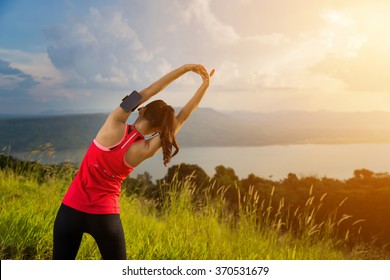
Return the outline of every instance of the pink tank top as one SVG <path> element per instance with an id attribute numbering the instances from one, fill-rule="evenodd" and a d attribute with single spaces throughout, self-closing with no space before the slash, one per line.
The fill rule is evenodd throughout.
<path id="1" fill-rule="evenodd" d="M 95 140 L 91 144 L 84 157 L 77 174 L 64 197 L 63 202 L 66 205 L 80 211 L 92 214 L 120 214 L 119 200 L 121 188 L 121 184 L 126 177 L 135 169 L 125 161 L 125 155 L 128 148 L 135 142 L 143 141 L 144 137 L 131 125 L 127 125 L 125 135 L 117 146 L 110 148 L 104 147 Z"/>

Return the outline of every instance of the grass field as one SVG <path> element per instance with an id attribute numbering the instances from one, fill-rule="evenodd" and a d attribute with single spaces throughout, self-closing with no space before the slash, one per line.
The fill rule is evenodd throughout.
<path id="1" fill-rule="evenodd" d="M 256 193 L 242 201 L 239 214 L 234 215 L 227 209 L 223 197 L 198 205 L 192 202 L 192 186 L 188 180 L 174 182 L 161 207 L 156 207 L 155 203 L 140 197 L 121 195 L 121 216 L 125 232 L 128 259 L 157 260 L 178 259 L 182 260 L 225 259 L 305 260 L 310 259 L 320 260 L 333 259 L 366 259 L 374 256 L 362 245 L 351 247 L 347 245 L 347 239 L 336 238 L 334 234 L 340 221 L 329 218 L 325 221 L 316 221 L 315 216 L 318 206 L 312 203 L 314 199 L 308 193 L 308 204 L 300 213 L 289 213 L 281 201 L 276 218 L 270 219 L 268 206 L 257 207 L 255 212 L 253 205 L 263 202 Z M 0 259 L 52 259 L 52 230 L 55 216 L 64 194 L 71 180 L 72 175 L 52 176 L 42 181 L 35 171 L 19 172 L 5 168 L 0 173 Z M 100 254 L 92 236 L 84 235 L 77 259 L 101 259 Z M 301 227 L 298 234 L 288 230 L 288 222 L 290 218 L 299 218 Z M 285 231 L 281 229 L 281 217 L 283 217 Z M 179 188 L 182 192 L 174 192 Z"/>

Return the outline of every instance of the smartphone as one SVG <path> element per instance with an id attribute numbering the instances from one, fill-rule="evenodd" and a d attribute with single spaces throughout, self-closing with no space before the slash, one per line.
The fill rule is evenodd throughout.
<path id="1" fill-rule="evenodd" d="M 122 99 L 122 103 L 119 105 L 127 112 L 134 111 L 142 97 L 141 94 L 134 90 L 130 95 L 128 95 Z"/>

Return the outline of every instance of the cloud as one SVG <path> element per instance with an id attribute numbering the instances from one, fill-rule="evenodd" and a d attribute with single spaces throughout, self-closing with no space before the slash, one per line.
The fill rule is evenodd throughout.
<path id="1" fill-rule="evenodd" d="M 224 23 L 218 19 L 211 9 L 210 6 L 210 0 L 194 0 L 190 1 L 187 9 L 183 13 L 184 18 L 186 22 L 190 22 L 194 19 L 211 38 L 218 42 L 225 43 L 237 43 L 240 37 L 231 25 Z"/>
<path id="2" fill-rule="evenodd" d="M 118 11 L 101 11 L 95 8 L 91 8 L 86 18 L 71 22 L 65 25 L 53 27 L 44 31 L 49 42 L 48 51 L 49 58 L 55 67 L 59 70 L 67 77 L 69 85 L 77 86 L 90 86 L 124 87 L 132 83 L 140 81 L 138 65 L 146 64 L 154 58 L 154 54 L 146 49 L 139 39 L 137 34 L 134 30 L 128 23 L 122 12 Z"/>
<path id="3" fill-rule="evenodd" d="M 34 79 L 33 76 L 24 72 L 19 69 L 12 67 L 9 62 L 0 59 L 0 96 L 8 98 L 14 98 L 14 95 L 25 95 L 29 93 L 31 89 L 39 85 L 39 82 Z"/>
<path id="4" fill-rule="evenodd" d="M 390 81 L 388 78 L 388 72 L 390 68 L 390 57 L 387 52 L 390 46 L 390 35 L 383 26 L 389 23 L 387 14 L 380 12 L 386 8 L 390 8 L 389 4 L 382 6 L 371 5 L 360 7 L 354 10 L 349 14 L 342 11 L 329 11 L 324 16 L 327 23 L 326 27 L 322 31 L 322 39 L 327 48 L 326 55 L 311 68 L 312 72 L 326 75 L 343 83 L 347 90 L 366 92 L 385 91 L 390 91 Z M 375 19 L 371 18 L 375 13 Z"/>
<path id="5" fill-rule="evenodd" d="M 367 41 L 367 35 L 360 31 L 357 25 L 357 22 L 352 17 L 341 11 L 327 11 L 322 16 L 326 25 L 320 30 L 321 34 L 320 34 L 322 42 L 327 48 L 327 52 L 347 57 L 355 57 Z"/>
<path id="6" fill-rule="evenodd" d="M 33 110 L 34 103 L 36 100 L 33 93 L 36 88 L 40 86 L 40 82 L 39 82 L 31 75 L 23 71 L 18 68 L 14 67 L 7 61 L 0 59 L 0 112 L 4 114 L 10 113 L 10 114 L 30 112 Z"/>
<path id="7" fill-rule="evenodd" d="M 346 57 L 333 55 L 329 55 L 323 60 L 317 64 L 312 68 L 315 73 L 322 73 L 345 83 L 346 87 L 350 90 L 371 92 L 380 91 L 390 91 L 390 82 L 389 78 L 390 60 L 386 53 L 381 51 L 380 49 L 375 53 L 372 52 L 372 46 L 368 45 L 362 50 L 361 50 L 358 57 Z"/>
<path id="8" fill-rule="evenodd" d="M 276 73 L 267 73 L 268 68 L 263 65 L 275 65 L 275 57 L 293 43 L 288 36 L 280 32 L 240 34 L 219 10 L 226 4 L 220 2 L 215 5 L 208 0 L 177 1 L 155 1 L 151 4 L 144 1 L 137 1 L 131 4 L 125 1 L 121 2 L 121 11 L 117 8 L 90 8 L 89 14 L 60 26 L 56 26 L 46 30 L 46 36 L 49 42 L 48 53 L 51 62 L 63 75 L 66 81 L 63 85 L 67 88 L 76 88 L 95 87 L 118 90 L 132 86 L 146 86 L 172 69 L 185 63 L 204 63 L 208 67 L 216 68 L 215 84 L 218 88 L 230 91 L 237 89 L 253 90 L 266 87 L 292 87 L 286 81 L 278 83 Z M 174 83 L 173 88 L 183 88 L 195 84 L 196 78 L 186 76 Z M 245 20 L 248 27 L 258 17 L 252 14 Z M 242 14 L 252 7 L 244 1 L 245 9 L 241 10 Z M 274 66 L 272 71 L 279 69 Z M 265 78 L 268 74 L 271 78 Z"/>
<path id="9" fill-rule="evenodd" d="M 62 74 L 65 80 L 63 86 L 67 88 L 104 88 L 112 90 L 122 90 L 129 87 L 144 87 L 176 67 L 186 63 L 203 63 L 207 62 L 214 67 L 218 66 L 213 61 L 214 52 L 218 44 L 230 44 L 241 40 L 232 27 L 219 21 L 211 9 L 209 1 L 193 0 L 195 1 L 155 1 L 152 5 L 144 1 L 137 1 L 131 4 L 125 1 L 121 2 L 121 11 L 117 7 L 105 8 L 90 8 L 88 15 L 45 30 L 45 34 L 48 41 L 47 51 L 51 62 Z M 195 83 L 193 76 L 189 75 L 175 82 L 173 88 L 181 88 Z M 280 39 L 276 35 L 269 39 L 274 42 Z M 251 41 L 263 40 L 256 37 Z M 136 13 L 133 5 L 137 6 Z"/>
<path id="10" fill-rule="evenodd" d="M 171 70 L 185 63 L 201 63 L 210 69 L 215 67 L 216 71 L 211 88 L 221 100 L 207 103 L 214 98 L 208 96 L 202 105 L 220 108 L 236 107 L 237 93 L 249 97 L 246 107 L 250 106 L 254 109 L 262 109 L 263 104 L 272 104 L 272 108 L 279 106 L 303 108 L 305 104 L 314 104 L 322 93 L 324 97 L 317 107 L 331 106 L 324 101 L 333 96 L 346 96 L 352 91 L 382 91 L 390 89 L 386 74 L 390 66 L 389 52 L 390 36 L 385 26 L 389 21 L 386 13 L 389 4 L 382 0 L 382 8 L 366 8 L 377 5 L 366 2 L 366 7 L 359 7 L 355 0 L 334 1 L 324 4 L 318 1 L 306 0 L 288 1 L 212 0 L 117 0 L 104 5 L 98 1 L 93 3 L 97 7 L 88 7 L 92 2 L 83 5 L 85 12 L 75 12 L 80 6 L 73 6 L 60 25 L 48 27 L 45 32 L 47 53 L 17 53 L 5 55 L 4 50 L 0 49 L 0 56 L 12 64 L 4 67 L 20 71 L 27 75 L 2 74 L 0 82 L 3 92 L 17 87 L 35 98 L 48 103 L 56 100 L 68 106 L 111 108 L 124 91 L 133 88 L 139 89 L 146 86 Z M 174 82 L 167 91 L 194 92 L 201 81 L 197 75 L 191 73 Z M 187 94 L 168 94 L 161 97 L 169 99 L 176 106 L 181 106 L 188 98 Z M 282 100 L 289 100 L 285 105 Z"/>

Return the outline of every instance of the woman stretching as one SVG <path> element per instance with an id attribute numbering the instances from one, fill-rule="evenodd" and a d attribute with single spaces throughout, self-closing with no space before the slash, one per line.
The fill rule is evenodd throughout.
<path id="1" fill-rule="evenodd" d="M 172 71 L 138 93 L 135 91 L 123 99 L 121 104 L 109 115 L 88 149 L 77 174 L 66 193 L 58 212 L 54 225 L 54 236 L 53 259 L 75 259 L 79 249 L 83 233 L 88 233 L 95 239 L 103 259 L 126 259 L 126 249 L 124 233 L 120 216 L 119 199 L 122 181 L 144 160 L 153 156 L 162 148 L 164 166 L 168 163 L 173 156 L 177 154 L 179 149 L 175 139 L 176 134 L 187 119 L 199 104 L 209 85 L 209 78 L 213 75 L 214 70 L 209 74 L 202 65 L 194 64 L 187 64 Z M 138 109 L 139 115 L 133 125 L 126 124 L 128 117 L 137 107 L 162 90 L 172 82 L 190 70 L 202 76 L 202 84 L 194 95 L 176 116 L 173 108 L 161 100 L 156 100 L 143 107 Z M 145 141 L 144 135 L 154 134 L 159 135 Z M 171 152 L 174 146 L 175 151 Z"/>

